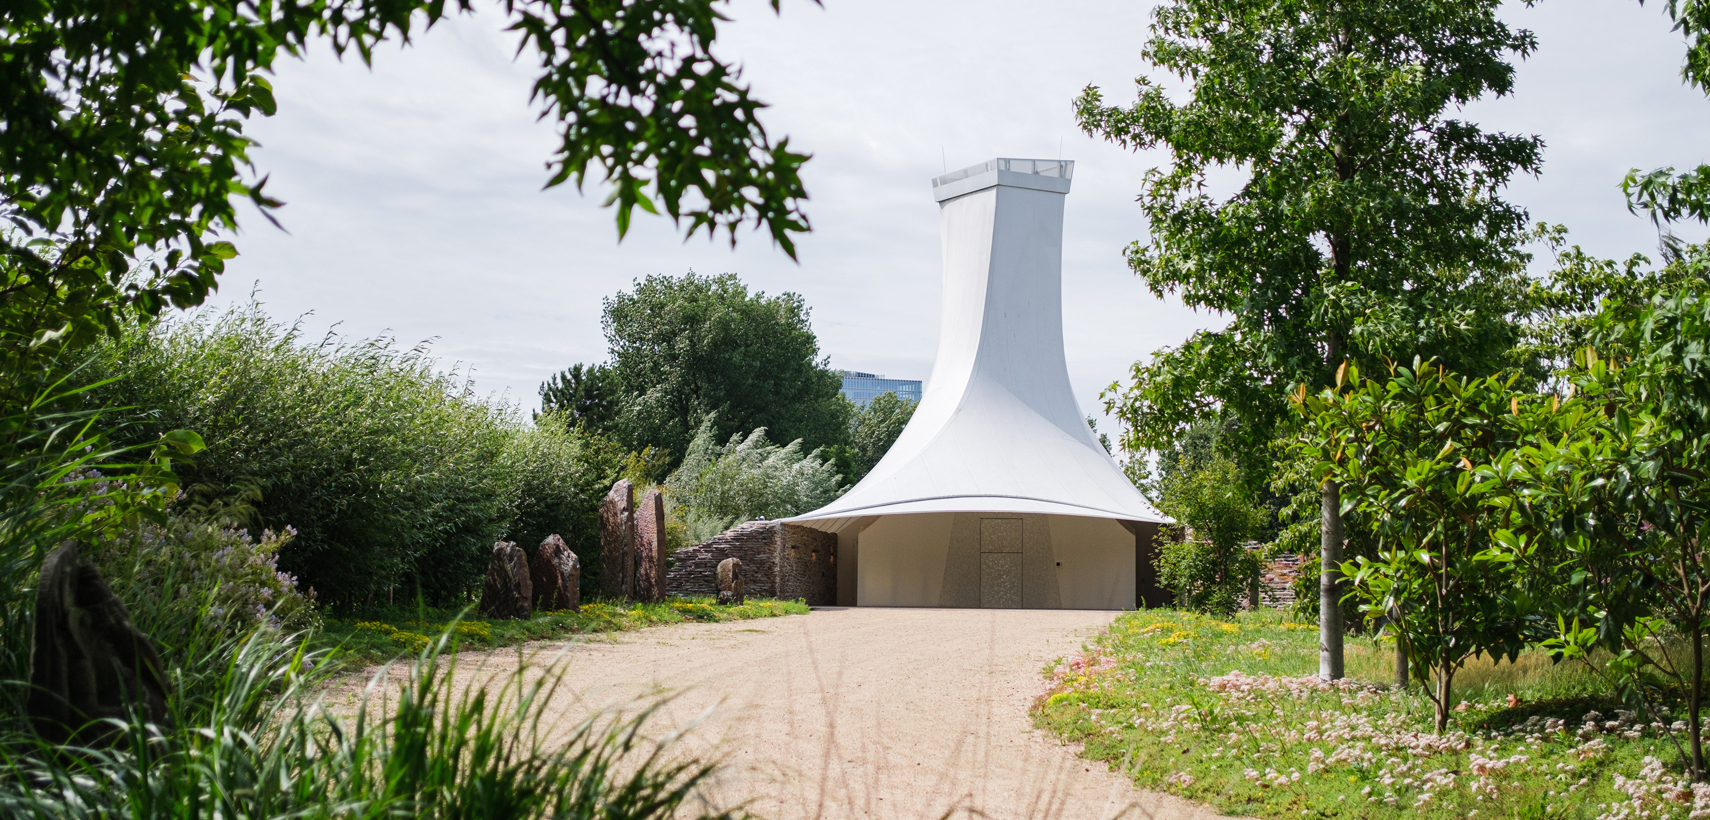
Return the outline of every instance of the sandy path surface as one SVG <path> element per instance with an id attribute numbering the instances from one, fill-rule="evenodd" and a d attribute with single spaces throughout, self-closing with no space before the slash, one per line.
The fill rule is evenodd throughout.
<path id="1" fill-rule="evenodd" d="M 687 736 L 685 752 L 720 758 L 726 765 L 708 795 L 721 805 L 745 802 L 752 811 L 771 820 L 807 818 L 939 818 L 948 815 L 992 818 L 1212 818 L 1215 813 L 1171 796 L 1137 790 L 1127 781 L 1033 728 L 1026 709 L 1042 687 L 1040 671 L 1048 661 L 1071 653 L 1110 621 L 1114 613 L 1074 611 L 864 609 L 819 609 L 809 615 L 727 623 L 671 625 L 567 644 L 540 644 L 524 648 L 532 666 L 543 667 L 559 656 L 566 677 L 553 708 L 567 726 L 596 708 L 669 691 L 677 695 L 663 710 L 658 730 L 684 725 L 717 708 Z M 515 667 L 515 650 L 460 659 L 458 676 L 472 682 Z"/>

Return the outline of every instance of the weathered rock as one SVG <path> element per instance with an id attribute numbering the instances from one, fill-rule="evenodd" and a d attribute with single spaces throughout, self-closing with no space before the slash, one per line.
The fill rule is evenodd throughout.
<path id="1" fill-rule="evenodd" d="M 718 592 L 718 603 L 740 605 L 744 603 L 742 572 L 742 561 L 737 558 L 727 558 L 719 563 L 717 570 Z"/>
<path id="2" fill-rule="evenodd" d="M 485 616 L 492 619 L 526 619 L 531 616 L 532 588 L 529 566 L 524 552 L 511 542 L 500 541 L 495 543 L 485 580 L 480 609 Z"/>
<path id="3" fill-rule="evenodd" d="M 109 724 L 91 724 L 106 718 L 127 719 L 133 714 L 155 724 L 168 723 L 166 700 L 170 690 L 159 656 L 151 640 L 133 625 L 122 603 L 116 598 L 93 565 L 81 559 L 75 545 L 69 541 L 48 555 L 40 573 L 30 661 L 30 689 L 25 710 L 39 734 L 50 742 L 106 745 L 114 741 L 118 731 Z"/>
<path id="4" fill-rule="evenodd" d="M 602 502 L 600 508 L 601 556 L 601 588 L 607 597 L 617 600 L 632 600 L 634 591 L 634 574 L 635 538 L 633 486 L 629 480 L 623 479 L 615 483 Z"/>
<path id="5" fill-rule="evenodd" d="M 663 493 L 657 488 L 652 488 L 645 494 L 636 517 L 635 548 L 637 552 L 635 594 L 637 600 L 648 602 L 663 602 L 666 594 L 666 559 L 663 540 L 664 528 L 664 512 Z"/>
<path id="6" fill-rule="evenodd" d="M 547 537 L 540 545 L 530 567 L 534 606 L 540 611 L 552 611 L 577 610 L 579 605 L 579 561 L 575 553 L 571 551 L 559 535 L 554 534 Z"/>

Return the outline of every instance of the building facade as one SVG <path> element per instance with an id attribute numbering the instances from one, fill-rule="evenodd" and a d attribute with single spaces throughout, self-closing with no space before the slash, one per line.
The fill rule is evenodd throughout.
<path id="1" fill-rule="evenodd" d="M 940 212 L 944 285 L 938 351 L 920 405 L 890 450 L 857 485 L 826 506 L 786 522 L 836 535 L 837 603 L 869 606 L 1126 609 L 1168 602 L 1152 569 L 1158 527 L 1167 521 L 1130 481 L 1092 433 L 1069 384 L 1063 343 L 1062 256 L 1064 200 L 1071 187 L 1072 161 L 999 158 L 932 180 Z"/>
<path id="2" fill-rule="evenodd" d="M 859 406 L 864 406 L 873 399 L 884 393 L 895 393 L 899 398 L 918 403 L 922 397 L 922 380 L 887 379 L 884 375 L 844 370 L 837 371 L 842 378 L 841 394 L 852 402 Z"/>

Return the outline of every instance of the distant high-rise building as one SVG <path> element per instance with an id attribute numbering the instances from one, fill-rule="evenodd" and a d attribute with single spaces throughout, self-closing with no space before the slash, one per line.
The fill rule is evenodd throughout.
<path id="1" fill-rule="evenodd" d="M 845 370 L 836 371 L 842 378 L 841 394 L 860 407 L 864 406 L 873 399 L 884 393 L 894 393 L 900 398 L 919 403 L 922 397 L 922 382 L 918 380 L 888 379 L 884 375 Z"/>

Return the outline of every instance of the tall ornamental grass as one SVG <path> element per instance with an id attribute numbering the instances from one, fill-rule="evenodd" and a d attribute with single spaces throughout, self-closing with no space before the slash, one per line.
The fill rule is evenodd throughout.
<path id="1" fill-rule="evenodd" d="M 763 427 L 745 436 L 737 432 L 723 446 L 717 444 L 711 421 L 702 423 L 682 463 L 665 482 L 674 516 L 685 522 L 689 540 L 698 544 L 739 523 L 759 517 L 780 518 L 810 512 L 839 497 L 843 491 L 837 466 L 818 450 L 804 454 L 800 438 L 783 447 L 769 442 Z"/>
<path id="2" fill-rule="evenodd" d="M 117 415 L 131 441 L 147 441 L 166 430 L 187 429 L 200 433 L 208 448 L 180 469 L 188 503 L 240 511 L 253 528 L 297 533 L 279 554 L 278 565 L 324 602 L 343 607 L 421 600 L 437 605 L 459 605 L 478 588 L 493 541 L 506 537 L 530 548 L 548 533 L 560 533 L 586 561 L 596 551 L 598 499 L 621 467 L 622 453 L 614 445 L 558 424 L 531 425 L 512 407 L 477 397 L 464 374 L 441 372 L 426 347 L 401 349 L 388 338 L 353 341 L 331 335 L 317 342 L 303 338 L 300 327 L 273 321 L 253 304 L 222 314 L 203 312 L 129 332 L 101 349 L 99 369 L 114 380 L 93 393 L 101 405 L 136 408 Z"/>
<path id="3" fill-rule="evenodd" d="M 377 677 L 350 714 L 327 709 L 315 696 L 324 679 L 316 656 L 303 650 L 302 637 L 263 627 L 235 647 L 217 647 L 205 658 L 217 674 L 178 697 L 172 727 L 120 722 L 123 740 L 111 749 L 70 751 L 18 736 L 6 751 L 11 776 L 0 780 L 0 816 L 68 820 L 120 817 L 181 818 L 442 818 L 647 820 L 678 817 L 711 820 L 741 816 L 701 806 L 696 791 L 713 766 L 672 754 L 670 740 L 655 743 L 643 731 L 657 704 L 628 713 L 602 712 L 573 725 L 568 738 L 550 737 L 559 728 L 545 718 L 559 677 L 527 681 L 522 668 L 487 686 L 453 686 L 454 659 L 441 659 L 451 640 L 443 635 L 415 659 L 401 688 Z"/>

